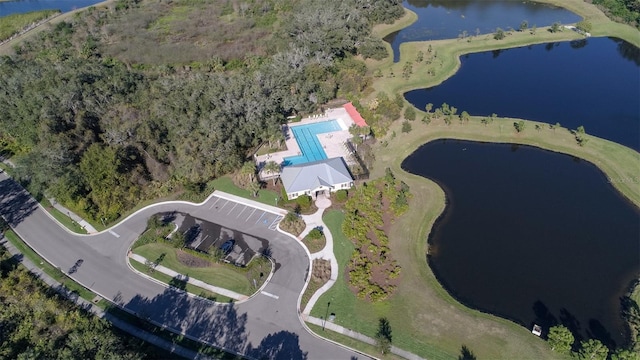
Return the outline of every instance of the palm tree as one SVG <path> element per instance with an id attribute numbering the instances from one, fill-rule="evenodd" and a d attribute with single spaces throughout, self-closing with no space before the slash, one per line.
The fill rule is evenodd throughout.
<path id="1" fill-rule="evenodd" d="M 279 176 L 280 170 L 280 166 L 274 161 L 270 161 L 266 163 L 263 170 L 269 173 L 278 173 L 276 174 L 278 175 L 273 177 L 273 185 L 275 186 L 277 180 Z"/>
<path id="2" fill-rule="evenodd" d="M 240 172 L 242 176 L 246 176 L 249 178 L 249 182 L 253 182 L 256 170 L 256 168 L 255 163 L 254 163 L 250 161 L 244 163 L 240 171 Z"/>
<path id="3" fill-rule="evenodd" d="M 255 181 L 252 181 L 249 185 L 249 190 L 252 194 L 253 197 L 258 197 L 258 193 L 261 187 L 259 182 Z"/>

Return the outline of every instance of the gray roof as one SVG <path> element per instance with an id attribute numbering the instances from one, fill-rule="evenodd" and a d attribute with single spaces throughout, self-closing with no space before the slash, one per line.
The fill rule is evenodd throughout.
<path id="1" fill-rule="evenodd" d="M 328 159 L 297 165 L 285 166 L 280 177 L 287 192 L 292 193 L 315 189 L 321 186 L 329 187 L 333 185 L 345 183 L 353 181 L 353 180 L 342 158 L 338 157 Z"/>

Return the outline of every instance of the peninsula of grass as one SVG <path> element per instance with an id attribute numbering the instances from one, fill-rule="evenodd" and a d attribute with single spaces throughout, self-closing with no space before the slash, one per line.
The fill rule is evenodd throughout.
<path id="1" fill-rule="evenodd" d="M 56 10 L 42 10 L 44 11 L 39 11 L 3 16 L 0 20 L 0 41 L 6 40 L 15 34 L 19 33 L 31 25 L 48 18 L 60 12 Z"/>
<path id="2" fill-rule="evenodd" d="M 180 261 L 178 252 L 184 251 L 163 243 L 151 243 L 132 249 L 133 253 L 145 257 L 146 259 L 155 263 L 157 259 L 162 259 L 158 264 L 191 278 L 197 279 L 211 285 L 224 288 L 245 295 L 251 295 L 255 290 L 250 280 L 246 275 L 246 271 L 239 268 L 234 269 L 232 265 L 217 263 L 210 261 L 202 260 L 207 262 L 208 266 L 191 267 L 186 265 Z M 269 273 L 269 270 L 264 273 Z"/>

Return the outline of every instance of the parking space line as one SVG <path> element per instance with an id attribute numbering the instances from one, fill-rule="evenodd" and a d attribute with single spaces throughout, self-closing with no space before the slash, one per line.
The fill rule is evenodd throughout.
<path id="1" fill-rule="evenodd" d="M 229 202 L 229 200 L 226 200 L 225 204 L 219 209 L 221 211 Z"/>
<path id="2" fill-rule="evenodd" d="M 249 215 L 245 221 L 245 222 L 249 220 L 253 215 L 257 209 L 258 208 L 254 208 L 250 215 Z"/>
<path id="3" fill-rule="evenodd" d="M 211 209 L 216 205 L 218 201 L 220 201 L 221 198 L 217 198 L 215 202 L 208 208 Z"/>
<path id="4" fill-rule="evenodd" d="M 247 208 L 247 206 L 243 206 L 243 207 L 242 209 L 236 217 L 237 219 Z"/>
<path id="5" fill-rule="evenodd" d="M 261 216 L 260 217 L 255 223 L 256 224 L 259 222 L 266 213 L 266 212 L 263 211 Z"/>
<path id="6" fill-rule="evenodd" d="M 228 213 L 229 216 L 231 212 L 237 207 L 238 203 L 235 203 L 235 204 L 232 208 Z"/>

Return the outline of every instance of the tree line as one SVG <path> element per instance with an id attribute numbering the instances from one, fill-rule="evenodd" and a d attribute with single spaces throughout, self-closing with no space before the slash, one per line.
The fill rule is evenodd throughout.
<path id="1" fill-rule="evenodd" d="M 370 35 L 371 25 L 380 22 L 390 22 L 402 15 L 404 11 L 399 0 L 374 1 L 359 0 L 319 3 L 311 0 L 289 1 L 290 9 L 278 13 L 288 20 L 273 34 L 278 40 L 268 56 L 249 56 L 235 61 L 233 65 L 191 67 L 186 64 L 129 64 L 103 53 L 105 38 L 102 30 L 122 13 L 141 5 L 138 1 L 120 0 L 115 7 L 100 11 L 92 9 L 58 24 L 16 47 L 16 55 L 0 57 L 0 150 L 14 156 L 17 164 L 16 175 L 35 194 L 49 194 L 75 211 L 95 220 L 111 221 L 143 199 L 165 196 L 181 189 L 199 190 L 209 180 L 240 168 L 250 151 L 260 143 L 281 138 L 280 126 L 287 116 L 312 112 L 331 99 L 360 93 L 368 82 L 365 65 L 354 57 L 375 41 Z"/>
<path id="2" fill-rule="evenodd" d="M 161 352 L 144 354 L 152 349 L 140 340 L 122 334 L 113 329 L 109 323 L 92 315 L 61 296 L 19 265 L 16 260 L 8 253 L 4 247 L 0 247 L 0 358 L 9 359 L 95 359 L 100 358 L 143 359 L 167 355 Z"/>

